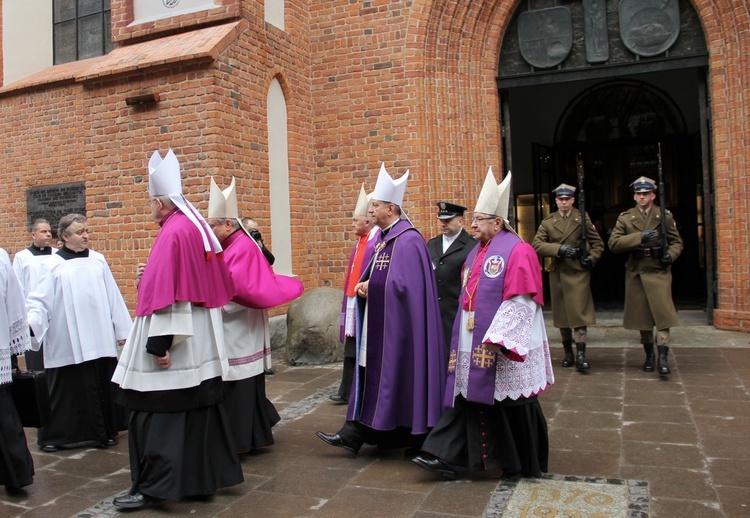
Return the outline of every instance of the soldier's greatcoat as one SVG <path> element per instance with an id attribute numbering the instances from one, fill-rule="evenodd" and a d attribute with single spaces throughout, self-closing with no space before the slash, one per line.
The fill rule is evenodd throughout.
<path id="1" fill-rule="evenodd" d="M 463 228 L 448 249 L 443 253 L 442 235 L 430 239 L 427 244 L 435 275 L 442 323 L 445 337 L 446 355 L 449 350 L 453 327 L 458 308 L 458 300 L 462 287 L 461 270 L 467 256 L 476 245 L 476 240 Z"/>
<path id="2" fill-rule="evenodd" d="M 590 271 L 581 264 L 579 258 L 562 258 L 557 255 L 562 244 L 577 248 L 581 248 L 581 216 L 579 210 L 573 207 L 566 223 L 559 211 L 552 213 L 543 220 L 531 244 L 539 256 L 553 258 L 549 268 L 550 294 L 552 303 L 553 325 L 558 328 L 575 328 L 595 324 L 595 311 L 590 286 Z M 604 252 L 604 243 L 586 214 L 586 228 L 587 252 L 594 266 Z"/>
<path id="3" fill-rule="evenodd" d="M 623 325 L 626 329 L 641 330 L 652 330 L 655 324 L 657 331 L 680 325 L 671 295 L 671 286 L 672 282 L 671 265 L 664 266 L 659 259 L 661 242 L 661 238 L 641 244 L 641 232 L 648 230 L 660 230 L 662 213 L 658 206 L 652 206 L 646 220 L 641 214 L 640 210 L 636 207 L 620 214 L 608 243 L 611 251 L 615 253 L 631 252 L 626 265 L 626 287 Z M 678 258 L 683 248 L 683 243 L 670 212 L 666 210 L 667 250 L 673 261 Z M 638 259 L 639 250 L 648 250 L 647 255 Z"/>

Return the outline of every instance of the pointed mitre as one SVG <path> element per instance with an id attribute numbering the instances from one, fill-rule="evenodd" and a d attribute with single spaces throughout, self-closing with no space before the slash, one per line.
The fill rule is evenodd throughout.
<path id="1" fill-rule="evenodd" d="M 498 187 L 493 174 L 491 166 L 488 171 L 482 188 L 480 192 L 474 212 L 495 215 L 500 201 Z"/>
<path id="2" fill-rule="evenodd" d="M 235 179 L 233 176 L 230 186 L 223 190 L 220 189 L 213 178 L 211 177 L 209 200 L 207 215 L 208 218 L 222 218 L 239 219 Z"/>
<path id="3" fill-rule="evenodd" d="M 479 195 L 474 213 L 475 212 L 498 216 L 506 220 L 508 216 L 511 178 L 510 170 L 499 186 L 496 182 L 491 167 L 490 167 Z"/>
<path id="4" fill-rule="evenodd" d="M 353 214 L 355 216 L 362 216 L 366 217 L 370 214 L 368 212 L 369 206 L 369 202 L 372 195 L 367 195 L 364 188 L 364 184 L 362 184 L 358 199 Z"/>
<path id="5" fill-rule="evenodd" d="M 501 217 L 505 220 L 508 221 L 509 204 L 510 198 L 512 175 L 510 169 L 499 186 L 498 184 L 499 201 L 497 210 L 495 214 Z"/>
<path id="6" fill-rule="evenodd" d="M 216 237 L 210 229 L 201 215 L 189 201 L 183 196 L 181 183 L 180 164 L 174 152 L 170 149 L 163 160 L 158 151 L 154 152 L 148 163 L 149 179 L 148 189 L 151 197 L 167 196 L 174 204 L 191 222 L 200 232 L 204 248 L 208 256 L 212 253 L 220 253 L 222 249 Z"/>
<path id="7" fill-rule="evenodd" d="M 149 178 L 149 195 L 153 197 L 160 196 L 181 195 L 182 191 L 179 161 L 173 151 L 170 149 L 164 158 L 161 157 L 158 151 L 155 151 L 151 157 L 148 164 Z"/>
<path id="8" fill-rule="evenodd" d="M 373 199 L 401 206 L 402 204 L 409 174 L 408 169 L 405 174 L 397 180 L 394 181 L 387 172 L 383 163 L 380 170 L 376 184 L 371 196 Z"/>

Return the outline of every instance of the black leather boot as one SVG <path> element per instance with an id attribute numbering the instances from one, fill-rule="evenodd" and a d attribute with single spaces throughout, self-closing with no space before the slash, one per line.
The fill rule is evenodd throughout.
<path id="1" fill-rule="evenodd" d="M 572 340 L 567 340 L 563 342 L 564 351 L 565 355 L 562 363 L 562 367 L 569 367 L 573 366 L 575 362 L 572 347 Z"/>
<path id="2" fill-rule="evenodd" d="M 667 356 L 668 356 L 669 347 L 665 345 L 657 345 L 658 351 L 658 372 L 660 376 L 665 376 L 671 373 L 668 364 Z"/>
<path id="3" fill-rule="evenodd" d="M 646 359 L 642 369 L 646 372 L 653 372 L 655 363 L 654 346 L 653 342 L 648 344 L 643 344 L 643 347 L 646 354 Z"/>
<path id="4" fill-rule="evenodd" d="M 576 367 L 578 371 L 584 371 L 590 368 L 589 364 L 585 357 L 586 344 L 583 342 L 577 342 L 576 345 L 577 356 L 576 361 Z"/>

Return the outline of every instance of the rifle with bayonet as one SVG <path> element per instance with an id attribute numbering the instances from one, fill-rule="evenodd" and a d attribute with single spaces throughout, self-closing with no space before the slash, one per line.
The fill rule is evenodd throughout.
<path id="1" fill-rule="evenodd" d="M 587 227 L 585 201 L 584 178 L 584 167 L 581 154 L 579 151 L 577 158 L 577 169 L 578 189 L 579 195 L 578 202 L 578 206 L 581 217 L 581 244 L 578 253 L 578 258 L 581 264 L 585 267 L 591 267 L 592 263 L 591 259 L 588 257 L 587 244 Z"/>
<path id="2" fill-rule="evenodd" d="M 658 160 L 658 181 L 659 203 L 661 214 L 660 222 L 661 240 L 662 244 L 661 249 L 660 260 L 665 266 L 672 262 L 671 257 L 668 253 L 668 244 L 666 222 L 666 216 L 665 187 L 663 179 L 663 169 L 662 160 L 661 143 L 657 142 Z"/>

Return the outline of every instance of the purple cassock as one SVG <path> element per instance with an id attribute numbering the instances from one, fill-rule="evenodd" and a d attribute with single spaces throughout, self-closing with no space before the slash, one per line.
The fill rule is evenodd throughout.
<path id="1" fill-rule="evenodd" d="M 348 407 L 347 420 L 359 422 L 376 430 L 387 431 L 400 427 L 409 428 L 414 435 L 426 433 L 436 424 L 443 412 L 442 398 L 446 380 L 446 365 L 443 330 L 440 317 L 435 279 L 428 250 L 421 234 L 406 220 L 399 220 L 383 238 L 382 233 L 375 239 L 375 251 L 373 259 L 363 273 L 363 279 L 369 278 L 368 298 L 358 300 L 357 344 L 357 364 L 363 365 L 362 348 L 366 346 L 365 368 L 356 370 L 353 388 Z M 366 316 L 366 344 L 363 342 L 361 321 Z"/>

